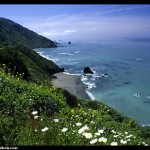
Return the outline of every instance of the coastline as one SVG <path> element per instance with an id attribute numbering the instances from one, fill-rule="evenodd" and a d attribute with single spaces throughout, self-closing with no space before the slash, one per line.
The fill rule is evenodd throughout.
<path id="1" fill-rule="evenodd" d="M 86 85 L 81 81 L 81 77 L 76 75 L 71 75 L 64 73 L 57 73 L 52 76 L 54 76 L 57 78 L 52 79 L 52 85 L 56 88 L 61 88 L 67 90 L 67 91 L 81 99 L 84 99 L 91 100 L 90 96 L 89 96 L 87 92 L 86 94 Z"/>

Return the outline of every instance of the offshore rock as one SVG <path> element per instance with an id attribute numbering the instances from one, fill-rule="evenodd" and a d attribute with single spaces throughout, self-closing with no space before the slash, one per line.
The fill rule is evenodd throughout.
<path id="1" fill-rule="evenodd" d="M 91 71 L 90 67 L 85 67 L 84 70 L 85 75 L 86 74 L 91 73 L 89 74 L 93 74 L 93 71 Z"/>

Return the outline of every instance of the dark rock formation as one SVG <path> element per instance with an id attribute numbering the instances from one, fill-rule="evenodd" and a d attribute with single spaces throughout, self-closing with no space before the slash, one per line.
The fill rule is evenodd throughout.
<path id="1" fill-rule="evenodd" d="M 106 73 L 102 74 L 101 73 L 100 77 L 108 77 L 108 74 Z"/>
<path id="2" fill-rule="evenodd" d="M 71 44 L 71 42 L 68 42 L 68 44 Z"/>
<path id="3" fill-rule="evenodd" d="M 56 79 L 58 78 L 54 75 L 52 75 L 52 79 Z"/>
<path id="4" fill-rule="evenodd" d="M 91 71 L 90 67 L 85 67 L 84 69 L 84 73 L 87 74 L 88 73 L 93 74 L 93 71 Z"/>
<path id="5" fill-rule="evenodd" d="M 64 68 L 59 68 L 61 69 L 58 71 L 63 72 L 66 70 Z"/>
<path id="6" fill-rule="evenodd" d="M 128 82 L 123 82 L 123 84 L 131 84 L 133 82 L 130 82 L 126 81 Z"/>

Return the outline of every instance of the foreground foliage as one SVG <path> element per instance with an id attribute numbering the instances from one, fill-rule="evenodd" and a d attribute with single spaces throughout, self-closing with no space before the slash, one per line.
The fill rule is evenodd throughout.
<path id="1" fill-rule="evenodd" d="M 33 146 L 38 145 L 82 145 L 86 146 L 91 145 L 95 145 L 99 146 L 106 145 L 119 145 L 117 146 L 126 145 L 150 145 L 150 128 L 146 127 L 142 127 L 133 120 L 129 118 L 122 115 L 116 111 L 107 106 L 102 103 L 95 101 L 80 100 L 73 96 L 72 95 L 72 99 L 68 100 L 68 95 L 63 93 L 65 92 L 60 89 L 56 89 L 50 86 L 43 84 L 37 84 L 21 80 L 22 74 L 16 75 L 15 76 L 9 72 L 5 73 L 6 68 L 5 64 L 0 67 L 0 108 L 0 145 L 7 146 L 16 146 L 29 145 Z M 72 101 L 73 103 L 69 102 Z"/>

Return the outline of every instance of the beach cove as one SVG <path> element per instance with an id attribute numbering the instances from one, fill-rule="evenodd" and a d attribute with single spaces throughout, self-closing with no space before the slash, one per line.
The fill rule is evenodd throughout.
<path id="1" fill-rule="evenodd" d="M 81 77 L 76 75 L 70 75 L 63 73 L 57 73 L 52 76 L 54 76 L 56 77 L 52 79 L 52 85 L 56 88 L 61 88 L 66 90 L 72 94 L 78 97 L 78 98 L 90 100 L 90 98 L 88 94 L 86 92 L 86 85 L 81 81 Z"/>

